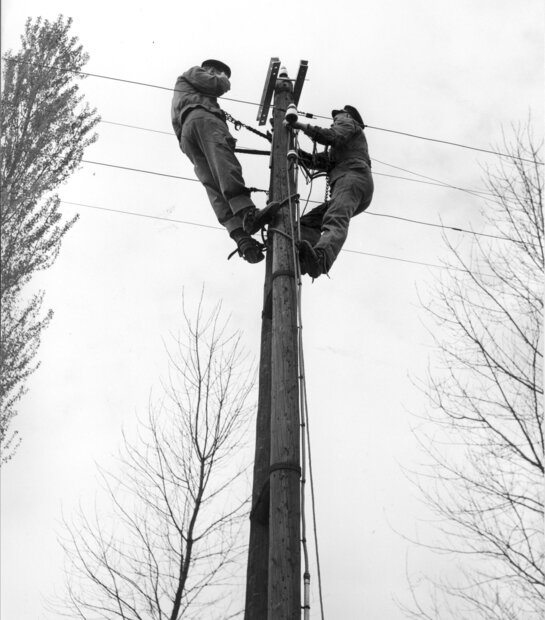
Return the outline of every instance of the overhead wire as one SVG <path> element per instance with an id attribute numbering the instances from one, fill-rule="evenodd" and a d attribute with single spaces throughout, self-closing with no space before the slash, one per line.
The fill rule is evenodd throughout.
<path id="1" fill-rule="evenodd" d="M 440 180 L 402 167 L 385 162 L 373 157 L 373 163 L 379 163 L 386 166 L 390 167 L 424 178 L 430 181 L 433 181 L 451 188 L 456 189 L 463 191 L 470 192 L 473 194 L 481 194 L 493 196 L 495 195 L 491 192 L 483 190 L 462 188 L 445 182 Z"/>
<path id="2" fill-rule="evenodd" d="M 61 200 L 61 204 L 64 204 L 102 211 L 109 212 L 155 220 L 168 222 L 178 224 L 195 226 L 203 228 L 218 230 L 226 230 L 220 226 L 209 225 L 191 221 L 152 215 L 112 208 L 97 206 L 73 201 Z M 344 248 L 340 251 L 356 254 L 385 259 L 435 268 L 449 270 L 462 270 L 454 267 L 450 267 L 443 265 L 418 261 L 360 251 Z"/>
<path id="3" fill-rule="evenodd" d="M 480 232 L 476 232 L 468 229 L 423 221 L 389 214 L 377 213 L 370 211 L 365 211 L 364 215 L 379 217 L 385 217 L 416 224 L 439 228 L 456 232 L 492 238 L 512 242 L 517 242 L 516 240 L 505 237 Z M 186 177 L 131 167 L 115 164 L 82 159 L 82 163 L 95 165 L 134 172 L 147 174 L 187 181 L 199 182 L 197 178 Z M 307 199 L 308 203 L 320 204 L 320 201 Z M 256 188 L 252 188 L 253 190 L 266 193 L 268 190 Z"/>
<path id="4" fill-rule="evenodd" d="M 377 162 L 383 165 L 401 170 L 410 174 L 424 178 L 428 180 L 428 182 L 395 175 L 391 175 L 375 171 L 373 174 L 394 178 L 431 185 L 435 185 L 447 188 L 459 190 L 478 197 L 482 195 L 494 195 L 483 190 L 477 190 L 460 187 L 407 169 L 373 158 L 373 162 Z M 173 131 L 170 132 L 116 122 L 103 120 L 101 119 L 101 123 L 135 129 L 164 135 L 173 136 Z"/>
<path id="5" fill-rule="evenodd" d="M 396 165 L 373 158 L 373 162 L 376 162 L 386 166 L 401 170 L 413 175 L 428 179 L 428 182 L 417 179 L 408 178 L 403 176 L 395 175 L 373 171 L 374 175 L 403 180 L 461 191 L 480 199 L 497 204 L 501 203 L 488 197 L 495 194 L 483 190 L 463 188 Z M 469 229 L 420 221 L 409 218 L 366 211 L 367 215 L 386 217 L 419 224 L 480 236 L 505 240 L 505 241 L 518 242 L 517 240 L 486 233 L 479 233 Z M 104 123 L 166 135 L 172 136 L 172 132 L 169 132 L 109 121 L 100 121 Z M 252 150 L 245 147 L 239 147 L 250 154 Z M 307 203 L 310 202 L 318 203 L 318 201 L 313 201 L 307 198 Z M 243 150 L 238 152 L 246 152 Z"/>
<path id="6" fill-rule="evenodd" d="M 419 179 L 413 179 L 401 176 L 373 171 L 374 175 L 382 176 L 450 189 L 458 190 L 483 200 L 497 204 L 501 204 L 496 200 L 493 200 L 487 196 L 495 196 L 491 193 L 483 190 L 463 188 L 396 165 L 373 158 L 373 161 L 389 167 L 401 170 L 413 175 L 428 179 L 428 181 L 423 181 Z M 491 238 L 518 243 L 524 243 L 517 240 L 488 233 L 478 232 L 465 228 L 450 226 L 443 224 L 439 224 L 388 214 L 381 214 L 370 211 L 365 211 L 366 215 L 381 217 L 386 217 L 412 223 L 449 230 L 456 232 Z M 169 132 L 109 121 L 100 120 L 103 123 L 172 136 L 172 132 Z M 319 201 L 314 201 L 308 198 L 307 203 L 311 202 L 319 205 Z M 108 165 L 114 167 L 114 164 L 99 164 L 102 165 Z M 251 153 L 251 149 L 246 149 L 248 153 Z M 182 179 L 185 177 L 173 177 Z M 186 179 L 196 181 L 198 179 Z M 99 163 L 97 162 L 86 162 L 89 163 Z M 131 170 L 138 171 L 136 168 Z"/>
<path id="7" fill-rule="evenodd" d="M 103 162 L 99 162 L 90 160 L 82 159 L 81 162 L 83 163 L 118 169 L 135 172 L 163 177 L 172 178 L 179 180 L 189 181 L 196 182 L 200 182 L 195 178 L 186 177 L 142 169 Z"/>
<path id="8" fill-rule="evenodd" d="M 526 158 L 516 155 L 495 150 L 472 146 L 457 142 L 424 136 L 418 134 L 371 125 L 367 125 L 364 127 L 371 129 L 423 140 L 457 147 L 486 153 L 527 162 L 544 166 L 544 162 Z M 12 58 L 5 60 L 22 64 L 27 64 L 91 77 L 135 85 L 173 92 L 177 92 L 175 88 L 134 80 L 125 79 L 107 75 L 88 72 L 60 67 L 55 67 L 41 63 L 32 62 L 19 60 Z M 246 100 L 231 98 L 223 96 L 223 100 L 255 106 L 261 106 L 256 102 Z M 330 120 L 330 117 L 312 113 L 300 112 L 308 118 L 318 118 Z"/>

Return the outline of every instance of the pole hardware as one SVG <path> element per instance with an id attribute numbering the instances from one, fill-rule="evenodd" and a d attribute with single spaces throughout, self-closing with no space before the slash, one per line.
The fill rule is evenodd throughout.
<path id="1" fill-rule="evenodd" d="M 298 105 L 304 83 L 306 74 L 308 69 L 308 60 L 301 60 L 297 76 L 294 87 L 293 94 L 293 99 L 296 106 Z"/>
<path id="2" fill-rule="evenodd" d="M 287 108 L 285 116 L 285 121 L 289 123 L 293 123 L 297 121 L 298 119 L 298 113 L 295 104 L 291 103 L 290 103 Z"/>
<path id="3" fill-rule="evenodd" d="M 260 104 L 258 111 L 257 118 L 259 125 L 264 125 L 267 120 L 276 82 L 280 68 L 280 60 L 274 56 L 270 61 Z"/>

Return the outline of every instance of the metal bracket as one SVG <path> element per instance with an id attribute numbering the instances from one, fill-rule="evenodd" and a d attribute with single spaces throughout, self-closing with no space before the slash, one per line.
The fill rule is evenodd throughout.
<path id="1" fill-rule="evenodd" d="M 258 112 L 257 119 L 259 121 L 259 125 L 264 125 L 267 120 L 276 82 L 280 67 L 280 62 L 279 58 L 273 57 L 270 62 L 266 79 Z"/>
<path id="2" fill-rule="evenodd" d="M 301 60 L 297 76 L 294 87 L 293 95 L 293 99 L 296 106 L 298 105 L 305 79 L 308 68 L 308 61 L 304 60 Z"/>

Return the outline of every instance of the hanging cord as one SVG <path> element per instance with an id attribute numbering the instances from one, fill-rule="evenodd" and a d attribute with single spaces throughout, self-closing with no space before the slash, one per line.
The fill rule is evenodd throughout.
<path id="1" fill-rule="evenodd" d="M 252 127 L 247 125 L 236 119 L 231 115 L 223 110 L 226 120 L 230 122 L 234 125 L 235 130 L 238 131 L 243 127 L 249 131 L 264 138 L 270 142 L 272 142 L 272 135 L 270 132 L 264 133 Z"/>
<path id="2" fill-rule="evenodd" d="M 304 558 L 304 619 L 308 620 L 310 616 L 310 606 L 309 601 L 310 579 L 308 551 L 306 532 L 305 490 L 307 465 L 307 448 L 308 450 L 308 464 L 311 492 L 311 497 L 314 537 L 318 578 L 318 587 L 322 620 L 325 618 L 324 614 L 321 573 L 319 554 L 316 518 L 316 509 L 310 443 L 310 433 L 308 419 L 308 401 L 305 375 L 302 332 L 302 283 L 296 243 L 300 240 L 300 207 L 298 201 L 296 205 L 297 213 L 294 219 L 294 210 L 291 199 L 290 177 L 288 169 L 287 178 L 289 199 L 288 201 L 290 216 L 292 251 L 294 271 L 297 276 L 297 319 L 298 341 L 298 370 L 301 419 L 302 450 L 301 503 L 302 543 Z M 292 158 L 291 162 L 297 175 L 298 171 L 297 160 Z M 293 222 L 295 218 L 298 227 L 296 231 Z"/>

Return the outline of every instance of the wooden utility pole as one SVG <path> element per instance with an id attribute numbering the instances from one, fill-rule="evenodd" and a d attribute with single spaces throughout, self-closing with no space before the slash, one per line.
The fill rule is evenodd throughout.
<path id="1" fill-rule="evenodd" d="M 269 557 L 268 620 L 298 620 L 301 614 L 300 491 L 300 437 L 297 332 L 297 301 L 296 278 L 292 242 L 282 234 L 275 233 L 272 238 L 272 327 L 271 410 L 270 501 L 269 520 L 270 536 Z M 281 78 L 276 82 L 273 117 L 272 176 L 273 197 L 277 200 L 286 200 L 296 189 L 293 171 L 289 170 L 287 154 L 291 140 L 291 132 L 282 125 L 287 107 L 293 101 L 291 81 Z M 272 226 L 292 237 L 296 222 L 290 218 L 290 209 L 282 208 Z"/>
<path id="2" fill-rule="evenodd" d="M 262 326 L 258 412 L 257 417 L 253 496 L 247 580 L 245 620 L 299 620 L 301 616 L 300 488 L 300 429 L 297 334 L 297 297 L 295 265 L 291 238 L 295 227 L 295 205 L 292 199 L 292 211 L 286 205 L 278 213 L 269 230 Z M 302 60 L 294 89 L 287 75 L 280 70 L 280 60 L 273 58 L 269 67 L 258 118 L 261 125 L 266 122 L 271 99 L 274 91 L 273 134 L 271 161 L 271 200 L 283 201 L 296 192 L 295 178 L 287 157 L 292 141 L 291 132 L 282 125 L 287 106 L 299 98 L 307 68 L 307 62 Z"/>
<path id="3" fill-rule="evenodd" d="M 266 270 L 262 319 L 258 405 L 256 425 L 256 441 L 254 467 L 251 520 L 247 570 L 245 620 L 267 620 L 268 583 L 269 567 L 269 480 L 271 424 L 271 376 L 272 308 L 271 283 L 272 255 L 270 243 L 266 258 Z"/>

